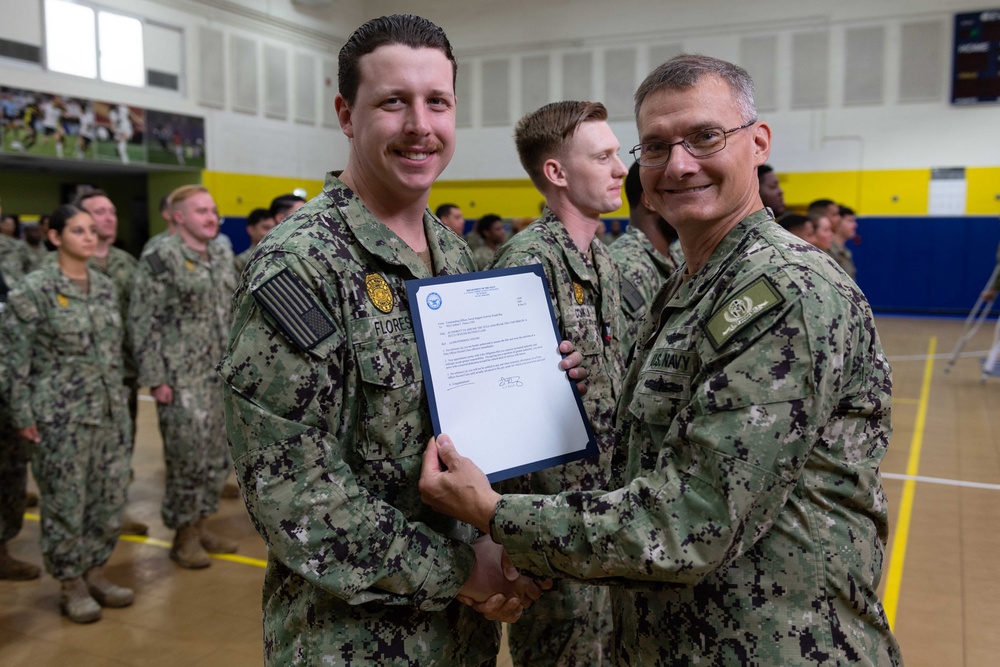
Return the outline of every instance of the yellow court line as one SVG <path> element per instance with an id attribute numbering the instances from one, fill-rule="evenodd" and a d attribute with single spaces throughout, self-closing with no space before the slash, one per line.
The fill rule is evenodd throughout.
<path id="1" fill-rule="evenodd" d="M 892 397 L 892 404 L 899 404 L 920 405 L 920 399 L 906 398 L 902 398 Z"/>
<path id="2" fill-rule="evenodd" d="M 894 627 L 895 618 L 898 605 L 914 497 L 916 483 L 915 479 L 908 479 L 904 482 L 887 576 L 883 604 L 890 628 Z M 906 472 L 907 477 L 917 477 L 918 472 L 932 377 L 936 337 L 931 337 L 925 366 L 922 386 Z"/>
<path id="3" fill-rule="evenodd" d="M 209 555 L 215 559 L 243 564 L 266 569 L 267 561 L 259 559 L 231 554 L 218 554 L 210 553 Z M 126 541 L 169 549 L 173 546 L 171 542 L 149 537 L 129 535 L 122 535 L 118 539 Z M 41 517 L 37 514 L 31 513 L 25 513 L 23 518 L 35 521 L 39 521 Z"/>

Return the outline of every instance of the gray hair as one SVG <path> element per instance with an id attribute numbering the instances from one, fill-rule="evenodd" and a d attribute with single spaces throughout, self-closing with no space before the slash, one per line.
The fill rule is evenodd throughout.
<path id="1" fill-rule="evenodd" d="M 664 89 L 671 90 L 686 89 L 696 85 L 705 75 L 715 75 L 727 83 L 735 96 L 736 105 L 744 122 L 749 122 L 757 118 L 754 96 L 754 85 L 752 79 L 746 70 L 734 64 L 708 56 L 697 54 L 681 54 L 660 65 L 647 76 L 635 93 L 635 113 L 637 120 L 640 108 L 646 97 L 652 93 Z"/>

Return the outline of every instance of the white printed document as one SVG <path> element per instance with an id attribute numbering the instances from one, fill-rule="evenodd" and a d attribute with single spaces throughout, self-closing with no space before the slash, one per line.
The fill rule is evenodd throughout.
<path id="1" fill-rule="evenodd" d="M 462 455 L 471 458 L 495 482 L 597 454 L 596 442 L 574 383 L 559 366 L 562 356 L 557 349 L 561 338 L 556 326 L 543 269 L 538 265 L 408 281 L 406 285 L 435 434 L 448 433 Z"/>

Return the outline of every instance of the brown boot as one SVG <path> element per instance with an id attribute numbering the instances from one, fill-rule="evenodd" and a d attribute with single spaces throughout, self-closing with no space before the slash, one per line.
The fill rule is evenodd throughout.
<path id="1" fill-rule="evenodd" d="M 197 525 L 193 524 L 178 529 L 176 533 L 170 556 L 177 564 L 184 568 L 195 569 L 208 568 L 211 564 L 211 559 L 199 540 L 199 533 Z"/>
<path id="2" fill-rule="evenodd" d="M 130 606 L 134 601 L 134 593 L 132 589 L 116 585 L 106 579 L 102 566 L 96 566 L 87 572 L 84 577 L 90 594 L 102 607 L 120 608 Z"/>
<path id="3" fill-rule="evenodd" d="M 97 601 L 92 598 L 88 592 L 86 583 L 82 577 L 74 579 L 63 581 L 60 599 L 60 606 L 62 613 L 72 621 L 80 624 L 89 623 L 99 620 L 102 616 L 101 608 Z"/>
<path id="4" fill-rule="evenodd" d="M 0 580 L 29 580 L 38 578 L 40 575 L 40 568 L 30 563 L 16 559 L 10 555 L 4 542 L 0 542 Z"/>
<path id="5" fill-rule="evenodd" d="M 231 482 L 226 482 L 221 490 L 220 497 L 224 499 L 237 499 L 241 497 L 240 489 L 237 485 Z"/>
<path id="6" fill-rule="evenodd" d="M 196 524 L 198 528 L 200 541 L 201 545 L 210 553 L 225 554 L 235 553 L 238 549 L 238 543 L 234 540 L 229 539 L 219 535 L 207 529 L 204 517 Z"/>
<path id="7" fill-rule="evenodd" d="M 122 535 L 129 535 L 144 536 L 148 535 L 148 525 L 132 517 L 127 512 L 123 515 L 120 533 Z"/>

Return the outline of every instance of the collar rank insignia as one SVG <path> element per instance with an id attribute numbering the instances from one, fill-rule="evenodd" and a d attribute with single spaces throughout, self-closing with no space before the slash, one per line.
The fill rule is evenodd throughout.
<path id="1" fill-rule="evenodd" d="M 57 294 L 57 301 L 60 307 L 64 308 L 68 307 L 70 302 L 69 297 L 61 293 Z"/>
<path id="2" fill-rule="evenodd" d="M 387 282 L 379 273 L 372 273 L 365 276 L 365 282 L 367 294 L 373 305 L 379 310 L 384 313 L 388 313 L 392 311 L 394 307 L 394 298 Z"/>
<path id="3" fill-rule="evenodd" d="M 585 295 L 583 287 L 579 282 L 573 281 L 572 285 L 573 289 L 573 293 L 575 300 L 578 305 L 582 305 L 584 303 Z"/>

